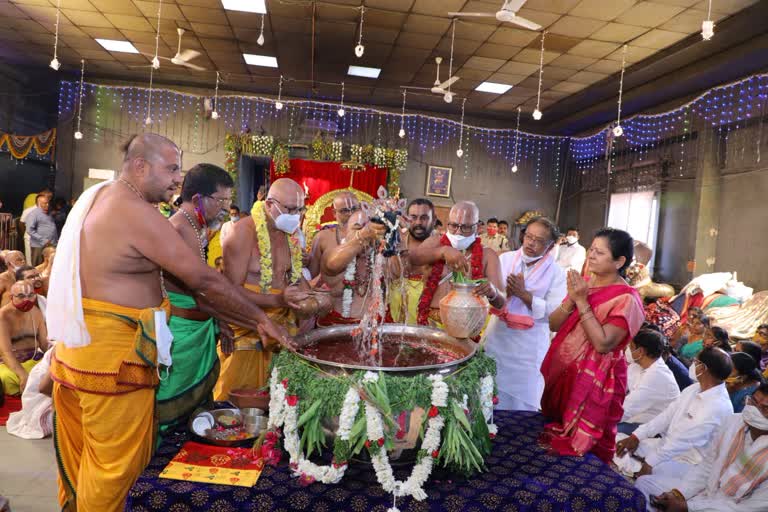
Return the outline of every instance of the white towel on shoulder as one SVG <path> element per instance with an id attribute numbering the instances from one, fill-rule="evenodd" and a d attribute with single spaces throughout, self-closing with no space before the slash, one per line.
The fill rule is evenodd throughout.
<path id="1" fill-rule="evenodd" d="M 46 320 L 49 338 L 72 348 L 88 346 L 91 340 L 84 319 L 80 273 L 80 240 L 83 223 L 93 204 L 95 198 L 102 188 L 111 184 L 115 180 L 110 180 L 87 189 L 76 202 L 68 216 L 59 239 L 50 279 Z"/>

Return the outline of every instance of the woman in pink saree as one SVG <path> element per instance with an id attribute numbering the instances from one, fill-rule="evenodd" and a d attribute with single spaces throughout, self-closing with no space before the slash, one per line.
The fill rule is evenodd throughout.
<path id="1" fill-rule="evenodd" d="M 541 370 L 545 380 L 545 389 L 542 401 L 542 412 L 553 421 L 545 426 L 540 442 L 558 454 L 582 456 L 590 451 L 605 462 L 610 462 L 614 454 L 617 425 L 622 416 L 627 384 L 627 364 L 624 350 L 640 328 L 644 319 L 643 303 L 636 290 L 623 280 L 623 273 L 633 258 L 633 239 L 624 231 L 607 228 L 597 233 L 589 250 L 588 259 L 589 270 L 592 276 L 588 281 L 572 270 L 567 276 L 568 294 L 562 305 L 550 315 L 550 328 L 557 333 L 544 360 Z"/>

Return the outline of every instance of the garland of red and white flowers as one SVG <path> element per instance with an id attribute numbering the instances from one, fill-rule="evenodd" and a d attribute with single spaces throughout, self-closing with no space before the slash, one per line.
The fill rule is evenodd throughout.
<path id="1" fill-rule="evenodd" d="M 357 255 L 347 265 L 343 278 L 342 309 L 342 316 L 345 318 L 350 318 L 352 305 L 354 294 L 354 287 L 357 286 L 356 276 L 357 270 Z M 374 252 L 366 248 L 369 253 L 370 265 L 373 265 Z M 345 239 L 341 241 L 344 243 Z"/>
<path id="2" fill-rule="evenodd" d="M 367 439 L 365 445 L 369 450 L 377 479 L 385 491 L 393 495 L 395 502 L 387 512 L 399 512 L 395 503 L 398 497 L 410 496 L 419 501 L 426 499 L 427 495 L 423 488 L 432 471 L 435 459 L 439 457 L 441 442 L 441 433 L 446 421 L 440 413 L 440 408 L 447 407 L 449 388 L 442 375 L 436 374 L 428 377 L 432 383 L 431 406 L 428 412 L 428 426 L 419 452 L 424 454 L 414 467 L 409 478 L 402 482 L 396 480 L 386 452 L 383 423 L 380 411 L 367 401 L 364 405 L 366 419 Z M 277 463 L 281 454 L 275 447 L 279 437 L 279 428 L 283 428 L 284 446 L 290 457 L 290 466 L 295 476 L 299 476 L 304 483 L 321 482 L 327 484 L 339 483 L 348 468 L 348 461 L 334 461 L 330 466 L 318 465 L 306 459 L 301 451 L 300 437 L 298 431 L 298 395 L 287 395 L 288 384 L 287 379 L 280 381 L 278 368 L 273 368 L 270 380 L 270 414 L 268 424 L 268 433 L 262 446 L 262 456 L 270 462 Z M 336 432 L 337 439 L 349 441 L 352 428 L 360 406 L 360 391 L 353 385 L 346 393 L 339 419 L 339 426 Z M 493 393 L 493 377 L 489 375 L 481 380 L 480 399 L 482 410 L 491 438 L 496 437 L 497 427 L 493 422 L 493 406 L 497 400 Z M 379 373 L 366 372 L 360 384 L 378 382 Z"/>

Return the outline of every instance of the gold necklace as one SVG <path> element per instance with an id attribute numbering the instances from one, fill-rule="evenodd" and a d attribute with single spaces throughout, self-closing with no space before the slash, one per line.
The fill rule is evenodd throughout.
<path id="1" fill-rule="evenodd" d="M 133 191 L 141 200 L 146 201 L 146 200 L 143 194 L 132 184 L 126 180 L 122 179 L 124 178 L 119 178 L 118 181 L 122 183 Z"/>

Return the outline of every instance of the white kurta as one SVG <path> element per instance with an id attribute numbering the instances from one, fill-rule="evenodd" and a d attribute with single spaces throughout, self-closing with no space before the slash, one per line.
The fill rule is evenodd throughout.
<path id="1" fill-rule="evenodd" d="M 485 333 L 485 351 L 497 360 L 497 375 L 496 380 L 499 392 L 499 400 L 498 409 L 539 411 L 544 388 L 544 379 L 540 369 L 550 344 L 549 316 L 562 302 L 567 292 L 565 273 L 555 264 L 551 264 L 549 272 L 550 283 L 544 296 L 534 296 L 529 313 L 536 323 L 529 329 L 511 329 L 496 316 L 492 316 Z M 524 278 L 530 269 L 520 261 L 519 268 L 511 268 L 516 251 L 503 254 L 499 256 L 503 278 L 505 282 L 509 274 L 523 272 Z"/>
<path id="2" fill-rule="evenodd" d="M 586 249 L 577 242 L 572 245 L 560 245 L 557 257 L 557 263 L 563 270 L 567 271 L 571 269 L 581 273 L 583 267 L 586 259 Z"/>

